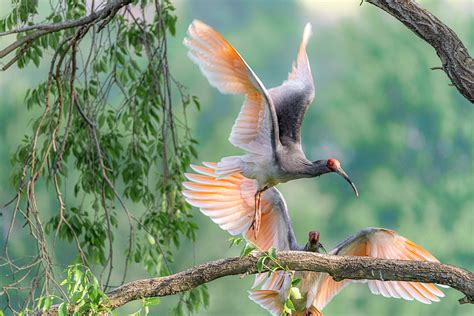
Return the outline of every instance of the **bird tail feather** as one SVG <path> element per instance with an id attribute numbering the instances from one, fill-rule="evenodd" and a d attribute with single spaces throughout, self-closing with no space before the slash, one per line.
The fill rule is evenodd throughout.
<path id="1" fill-rule="evenodd" d="M 284 305 L 279 295 L 279 292 L 274 290 L 253 290 L 248 292 L 249 294 L 249 298 L 263 308 L 269 311 L 273 315 L 282 315 Z"/>

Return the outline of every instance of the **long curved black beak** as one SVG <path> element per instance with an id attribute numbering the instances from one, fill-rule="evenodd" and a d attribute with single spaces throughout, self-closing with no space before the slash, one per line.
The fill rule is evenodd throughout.
<path id="1" fill-rule="evenodd" d="M 344 170 L 343 171 L 342 167 L 339 167 L 335 172 L 337 173 L 345 179 L 351 186 L 357 198 L 359 196 L 358 191 L 355 185 Z"/>

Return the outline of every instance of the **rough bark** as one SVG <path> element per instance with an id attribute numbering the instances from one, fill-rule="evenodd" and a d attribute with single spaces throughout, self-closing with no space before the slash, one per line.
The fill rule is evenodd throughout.
<path id="1" fill-rule="evenodd" d="M 447 285 L 461 292 L 465 295 L 459 302 L 464 303 L 474 303 L 474 273 L 455 266 L 432 262 L 380 259 L 365 257 L 323 255 L 309 252 L 287 251 L 277 253 L 277 259 L 282 266 L 287 267 L 291 270 L 305 271 L 326 272 L 333 276 L 335 280 L 352 279 L 368 279 L 388 281 L 415 281 Z M 257 262 L 262 253 L 256 253 L 245 257 L 236 257 L 217 260 L 202 264 L 181 272 L 165 277 L 145 279 L 133 281 L 115 289 L 107 294 L 110 300 L 107 307 L 114 309 L 141 298 L 166 296 L 193 289 L 200 285 L 204 284 L 225 276 L 244 274 L 257 274 Z M 48 311 L 47 315 L 57 315 L 56 307 Z"/>
<path id="2" fill-rule="evenodd" d="M 442 63 L 442 68 L 448 76 L 453 84 L 463 96 L 472 103 L 474 102 L 474 62 L 465 46 L 453 30 L 448 27 L 437 18 L 412 0 L 365 0 L 368 2 L 382 9 L 400 21 L 417 35 L 428 43 L 434 48 Z"/>

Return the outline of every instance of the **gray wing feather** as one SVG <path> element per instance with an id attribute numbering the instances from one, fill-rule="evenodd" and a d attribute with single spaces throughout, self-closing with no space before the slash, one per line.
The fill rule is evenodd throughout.
<path id="1" fill-rule="evenodd" d="M 372 227 L 368 227 L 360 230 L 347 238 L 343 241 L 339 243 L 336 247 L 329 252 L 329 254 L 333 255 L 337 255 L 341 253 L 340 252 L 354 244 L 357 243 L 362 240 L 367 240 L 370 234 L 372 234 L 382 229 L 380 228 Z"/>
<path id="2" fill-rule="evenodd" d="M 300 144 L 301 142 L 301 127 L 306 111 L 310 104 L 314 95 L 314 86 L 312 91 L 311 87 L 305 86 L 302 82 L 293 80 L 286 82 L 280 86 L 269 90 L 269 93 L 274 103 L 278 121 L 280 142 L 285 146 L 295 143 Z"/>
<path id="3" fill-rule="evenodd" d="M 283 84 L 268 91 L 273 101 L 275 108 L 278 121 L 280 141 L 283 145 L 289 145 L 294 143 L 301 144 L 301 125 L 305 114 L 308 107 L 314 99 L 315 89 L 308 59 L 306 52 L 306 46 L 311 34 L 311 25 L 308 23 L 305 27 L 297 58 L 289 75 L 287 80 Z"/>
<path id="4" fill-rule="evenodd" d="M 264 194 L 271 195 L 271 202 L 273 205 L 273 211 L 277 212 L 278 218 L 277 228 L 274 234 L 274 247 L 278 250 L 300 250 L 300 248 L 297 244 L 295 235 L 292 226 L 291 221 L 285 199 L 279 190 L 274 187 L 268 189 Z"/>

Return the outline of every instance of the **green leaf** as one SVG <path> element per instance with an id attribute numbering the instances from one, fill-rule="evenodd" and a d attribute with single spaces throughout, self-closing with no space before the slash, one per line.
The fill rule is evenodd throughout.
<path id="1" fill-rule="evenodd" d="M 299 278 L 296 278 L 292 279 L 291 285 L 294 287 L 298 286 L 301 282 L 301 279 Z"/>
<path id="2" fill-rule="evenodd" d="M 290 292 L 290 297 L 298 300 L 302 298 L 302 296 L 300 292 L 299 288 L 295 287 L 291 287 Z"/>
<path id="3" fill-rule="evenodd" d="M 246 244 L 241 252 L 241 255 L 239 256 L 243 257 L 248 256 L 254 249 L 255 251 L 255 247 L 252 245 L 248 243 L 246 243 Z"/>
<path id="4" fill-rule="evenodd" d="M 230 243 L 229 248 L 231 248 L 231 247 L 239 245 L 244 239 L 241 237 L 230 237 L 229 239 Z"/>
<path id="5" fill-rule="evenodd" d="M 156 244 L 155 240 L 153 236 L 149 234 L 147 234 L 147 238 L 149 243 L 151 244 L 149 245 L 154 245 Z"/>
<path id="6" fill-rule="evenodd" d="M 276 259 L 276 250 L 275 248 L 271 248 L 268 250 L 268 254 L 271 259 Z"/>
<path id="7" fill-rule="evenodd" d="M 158 305 L 160 303 L 160 299 L 157 297 L 153 297 L 149 298 L 146 298 L 145 301 L 148 306 Z"/>
<path id="8" fill-rule="evenodd" d="M 200 104 L 199 100 L 197 96 L 192 96 L 192 98 L 193 102 L 198 110 L 200 110 Z"/>
<path id="9" fill-rule="evenodd" d="M 44 311 L 48 310 L 52 304 L 52 298 L 51 296 L 47 296 L 47 298 L 46 296 L 44 300 L 43 311 Z"/>
<path id="10" fill-rule="evenodd" d="M 209 296 L 208 289 L 206 285 L 202 285 L 201 287 L 200 285 L 201 290 L 200 292 L 202 297 L 202 301 L 205 308 L 207 308 L 209 305 Z"/>
<path id="11" fill-rule="evenodd" d="M 68 314 L 67 304 L 64 302 L 60 304 L 58 308 L 58 316 L 67 316 Z"/>
<path id="12" fill-rule="evenodd" d="M 261 273 L 263 271 L 265 263 L 265 260 L 269 258 L 267 256 L 263 256 L 259 258 L 257 262 L 257 271 Z"/>
<path id="13" fill-rule="evenodd" d="M 293 302 L 292 303 L 291 299 L 287 299 L 285 302 L 284 306 L 285 310 L 294 311 L 295 309 Z"/>

